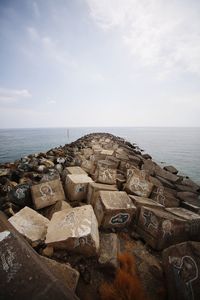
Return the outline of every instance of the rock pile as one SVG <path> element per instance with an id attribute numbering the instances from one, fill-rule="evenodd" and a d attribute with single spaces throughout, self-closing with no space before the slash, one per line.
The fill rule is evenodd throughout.
<path id="1" fill-rule="evenodd" d="M 5 278 L 0 285 L 0 298 L 17 299 L 32 295 L 34 299 L 55 299 L 56 295 L 61 299 L 77 299 L 76 293 L 80 299 L 99 299 L 98 287 L 108 276 L 112 277 L 118 267 L 117 255 L 121 252 L 130 252 L 135 256 L 140 277 L 149 299 L 166 299 L 166 293 L 169 299 L 200 299 L 199 279 L 200 253 L 200 187 L 187 177 L 179 175 L 178 170 L 172 166 L 161 167 L 153 161 L 150 155 L 144 154 L 137 146 L 110 134 L 97 133 L 88 135 L 69 145 L 52 149 L 46 153 L 30 155 L 12 163 L 0 164 L 0 208 L 8 218 L 8 222 L 1 213 L 0 220 L 1 278 Z M 27 288 L 23 288 L 25 277 L 30 279 L 26 284 Z M 32 291 L 34 285 L 39 288 Z M 43 283 L 44 292 L 40 291 Z M 162 291 L 158 291 L 158 283 Z M 32 274 L 38 272 L 38 277 Z"/>

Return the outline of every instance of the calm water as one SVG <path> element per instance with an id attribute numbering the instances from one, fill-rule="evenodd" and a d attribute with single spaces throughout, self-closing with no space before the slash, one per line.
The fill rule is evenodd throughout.
<path id="1" fill-rule="evenodd" d="M 167 164 L 171 164 L 177 167 L 181 173 L 189 176 L 198 183 L 200 183 L 200 128 L 129 128 L 122 127 L 124 128 L 73 128 L 23 129 L 0 129 L 0 162 L 13 161 L 29 154 L 48 150 L 55 147 L 69 143 L 77 139 L 86 134 L 94 132 L 107 132 L 115 134 L 135 143 L 146 152 L 152 155 L 153 159 L 159 163 L 163 162 Z"/>

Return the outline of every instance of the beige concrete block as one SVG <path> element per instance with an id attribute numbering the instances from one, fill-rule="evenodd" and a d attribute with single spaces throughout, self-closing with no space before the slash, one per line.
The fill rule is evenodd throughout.
<path id="1" fill-rule="evenodd" d="M 143 197 L 149 197 L 151 193 L 153 188 L 153 184 L 149 181 L 146 178 L 146 176 L 145 171 L 142 171 L 136 168 L 132 168 L 127 170 L 127 181 L 124 187 L 124 189 L 127 193 L 132 194 Z"/>
<path id="2" fill-rule="evenodd" d="M 97 192 L 101 190 L 117 191 L 118 190 L 116 186 L 114 185 L 109 185 L 93 182 L 88 184 L 87 203 L 93 205 L 95 202 L 97 196 Z"/>
<path id="3" fill-rule="evenodd" d="M 29 242 L 32 246 L 36 246 L 41 242 L 45 240 L 46 232 L 47 232 L 47 228 L 49 224 L 49 220 L 41 215 L 39 213 L 28 207 L 25 207 L 9 219 L 9 222 L 14 226 L 16 230 L 24 236 Z"/>
<path id="4" fill-rule="evenodd" d="M 49 206 L 57 202 L 58 201 L 63 201 L 65 200 L 65 196 L 63 188 L 60 180 L 56 179 L 57 180 L 54 180 L 35 185 L 34 184 L 31 188 L 31 193 L 33 202 L 36 209 L 38 209 Z"/>
<path id="5" fill-rule="evenodd" d="M 68 174 L 75 175 L 87 175 L 87 174 L 82 168 L 78 166 L 73 166 L 75 167 L 67 167 L 65 168 L 67 176 Z"/>
<path id="6" fill-rule="evenodd" d="M 100 191 L 99 190 L 97 199 L 95 202 L 94 207 L 94 211 L 96 215 L 98 222 L 99 226 L 101 226 L 104 228 L 123 227 L 128 225 L 131 221 L 136 212 L 136 207 L 126 193 L 127 192 L 113 191 Z"/>
<path id="7" fill-rule="evenodd" d="M 38 211 L 41 214 L 45 217 L 49 219 L 50 220 L 55 212 L 62 211 L 60 210 L 68 209 L 72 208 L 70 204 L 68 202 L 64 201 L 57 201 L 56 203 L 50 206 L 44 208 Z"/>
<path id="8" fill-rule="evenodd" d="M 91 205 L 87 205 L 83 206 L 65 210 L 55 213 L 54 214 L 49 224 L 45 243 L 59 249 L 65 249 L 69 251 L 82 254 L 88 256 L 92 256 L 97 254 L 99 249 L 99 238 L 98 225 L 97 220 Z"/>
<path id="9" fill-rule="evenodd" d="M 65 183 L 65 191 L 70 202 L 71 201 L 79 201 L 86 200 L 87 198 L 88 183 L 94 182 L 93 181 L 89 176 L 85 175 L 67 175 Z"/>

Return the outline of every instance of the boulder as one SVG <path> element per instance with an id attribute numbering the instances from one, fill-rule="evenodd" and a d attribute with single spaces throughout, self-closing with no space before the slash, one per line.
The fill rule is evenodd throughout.
<path id="1" fill-rule="evenodd" d="M 59 279 L 66 287 L 67 288 L 75 292 L 78 282 L 80 274 L 79 273 L 76 269 L 72 268 L 69 264 L 66 264 L 60 263 L 54 260 L 41 256 L 41 260 L 45 263 L 54 276 Z"/>
<path id="2" fill-rule="evenodd" d="M 124 187 L 124 189 L 127 193 L 132 194 L 143 197 L 149 197 L 149 196 L 151 193 L 153 188 L 153 184 L 149 181 L 146 179 L 146 175 L 144 171 L 140 171 L 140 170 L 136 168 L 131 168 L 133 169 L 128 169 L 127 176 L 127 181 Z"/>
<path id="3" fill-rule="evenodd" d="M 136 212 L 136 208 L 126 193 L 127 192 L 115 191 L 99 191 L 98 196 L 94 204 L 94 211 L 96 215 L 98 222 L 99 226 L 103 227 L 104 228 L 119 228 L 127 226 L 131 221 Z"/>
<path id="4" fill-rule="evenodd" d="M 88 184 L 87 202 L 87 203 L 92 205 L 93 206 L 95 202 L 97 196 L 97 192 L 101 190 L 108 191 L 117 191 L 117 187 L 114 185 L 103 184 L 94 182 L 92 182 Z"/>
<path id="5" fill-rule="evenodd" d="M 31 206 L 32 204 L 31 194 L 30 189 L 30 185 L 28 184 L 19 184 L 8 193 L 8 197 L 9 201 L 13 203 L 14 204 L 18 205 L 20 207 Z"/>
<path id="6" fill-rule="evenodd" d="M 200 191 L 200 186 L 194 182 L 190 179 L 188 178 L 184 178 L 181 183 L 183 185 L 191 187 L 195 190 L 198 191 Z"/>
<path id="7" fill-rule="evenodd" d="M 95 181 L 97 181 L 99 183 L 107 184 L 116 185 L 117 170 L 115 167 L 115 163 L 111 162 L 112 161 L 100 160 L 102 161 L 98 161 L 97 167 L 95 173 Z"/>
<path id="8" fill-rule="evenodd" d="M 68 209 L 58 212 L 54 213 L 48 227 L 45 243 L 50 246 L 52 246 L 56 249 L 66 249 L 66 250 L 88 256 L 93 256 L 97 254 L 99 249 L 99 238 L 98 225 L 93 209 L 91 205 L 85 205 L 85 206 Z"/>
<path id="9" fill-rule="evenodd" d="M 88 184 L 94 181 L 88 176 L 84 174 L 80 175 L 73 174 L 71 175 L 67 175 L 65 183 L 65 191 L 68 198 L 71 202 L 75 201 L 79 201 L 86 200 L 87 198 Z"/>
<path id="10" fill-rule="evenodd" d="M 101 233 L 100 236 L 100 245 L 99 256 L 98 261 L 101 266 L 104 267 L 112 268 L 117 269 L 118 265 L 118 261 L 119 243 L 118 238 L 116 234 L 114 233 L 104 234 L 106 233 Z"/>
<path id="11" fill-rule="evenodd" d="M 172 246 L 168 248 L 163 251 L 163 263 L 166 279 L 168 290 L 168 299 L 177 300 L 196 300 L 200 299 L 199 271 L 200 269 L 200 242 L 193 242 L 189 241 L 189 242 L 182 243 Z"/>
<path id="12" fill-rule="evenodd" d="M 199 201 L 200 204 L 200 199 L 198 194 L 192 192 L 188 192 L 186 191 L 184 192 L 179 192 L 177 193 L 177 197 L 182 201 L 190 202 L 191 199 L 191 201 L 195 200 Z"/>
<path id="13" fill-rule="evenodd" d="M 65 196 L 63 188 L 60 180 L 56 179 L 51 181 L 40 183 L 42 184 L 33 185 L 31 188 L 32 199 L 35 207 L 37 209 L 41 209 L 41 208 L 49 206 L 57 202 L 58 201 L 63 201 L 65 200 Z"/>
<path id="14" fill-rule="evenodd" d="M 42 216 L 38 213 L 32 209 L 28 207 L 24 207 L 24 208 L 20 210 L 20 211 L 10 218 L 9 217 L 9 222 L 14 226 L 16 230 L 24 236 L 32 246 L 36 246 L 45 240 L 45 238 L 49 221 L 48 219 Z"/>
<path id="15" fill-rule="evenodd" d="M 143 206 L 140 210 L 138 221 L 136 225 L 136 230 L 139 235 L 144 239 L 146 243 L 156 250 L 162 250 L 173 244 L 180 242 L 187 241 L 189 238 L 188 228 L 187 228 L 185 219 L 181 218 L 161 209 Z"/>
<path id="16" fill-rule="evenodd" d="M 57 299 L 62 300 L 78 300 L 74 293 L 68 288 L 57 278 L 52 274 L 50 270 L 40 258 L 40 257 L 6 219 L 4 215 L 0 211 L 0 258 L 1 262 L 0 267 L 0 299 L 12 300 L 15 299 L 24 299 L 53 300 Z"/>

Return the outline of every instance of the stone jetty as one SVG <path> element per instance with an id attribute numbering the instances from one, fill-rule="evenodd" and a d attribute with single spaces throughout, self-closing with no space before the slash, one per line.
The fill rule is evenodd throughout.
<path id="1" fill-rule="evenodd" d="M 180 174 L 174 166 L 167 166 L 163 168 L 137 146 L 119 137 L 106 133 L 93 133 L 85 136 L 70 144 L 52 149 L 45 153 L 38 153 L 24 157 L 14 162 L 0 164 L 0 277 L 0 299 L 23 299 L 28 297 L 32 299 L 103 299 L 100 289 L 105 282 L 112 282 L 120 267 L 118 258 L 120 254 L 131 255 L 136 263 L 136 272 L 145 295 L 149 300 L 179 299 L 183 300 L 200 299 L 200 186 L 187 177 Z"/>

